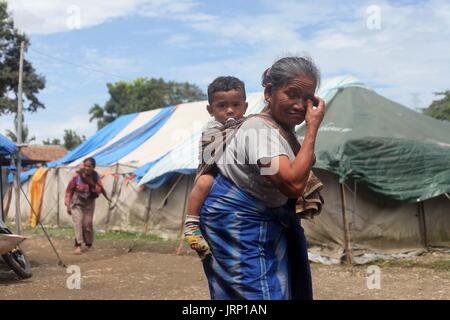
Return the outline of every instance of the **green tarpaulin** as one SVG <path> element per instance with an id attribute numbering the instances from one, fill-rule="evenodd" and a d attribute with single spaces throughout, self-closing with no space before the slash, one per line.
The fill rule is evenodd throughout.
<path id="1" fill-rule="evenodd" d="M 414 202 L 429 199 L 450 191 L 450 124 L 425 116 L 387 99 L 368 89 L 357 87 L 342 88 L 327 105 L 326 114 L 319 132 L 316 144 L 317 167 L 330 171 L 338 175 L 342 181 L 348 178 L 353 178 L 364 183 L 373 191 L 396 200 Z M 304 133 L 304 126 L 296 130 L 301 138 Z"/>

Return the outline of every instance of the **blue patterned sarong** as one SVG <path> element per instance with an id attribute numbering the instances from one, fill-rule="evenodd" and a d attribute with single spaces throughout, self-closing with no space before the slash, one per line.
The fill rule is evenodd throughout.
<path id="1" fill-rule="evenodd" d="M 208 281 L 211 299 L 242 299 L 261 300 L 312 299 L 312 285 L 310 269 L 307 254 L 307 245 L 303 230 L 294 212 L 295 202 L 291 201 L 279 208 L 268 208 L 259 200 L 239 188 L 222 175 L 218 174 L 215 179 L 211 190 L 201 210 L 200 222 L 203 235 L 210 245 L 213 255 L 204 260 L 203 265 Z"/>

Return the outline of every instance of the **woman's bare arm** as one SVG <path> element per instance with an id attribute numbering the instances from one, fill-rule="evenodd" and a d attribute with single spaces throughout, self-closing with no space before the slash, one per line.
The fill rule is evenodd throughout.
<path id="1" fill-rule="evenodd" d="M 304 140 L 301 148 L 295 159 L 292 162 L 287 156 L 283 155 L 273 158 L 268 166 L 279 169 L 272 175 L 267 176 L 274 186 L 287 196 L 287 197 L 294 198 L 301 196 L 305 188 L 314 159 L 314 150 L 316 137 L 319 127 L 324 115 L 325 104 L 323 100 L 319 98 L 319 106 L 314 109 L 311 101 L 307 101 L 307 108 L 306 119 L 307 127 Z"/>

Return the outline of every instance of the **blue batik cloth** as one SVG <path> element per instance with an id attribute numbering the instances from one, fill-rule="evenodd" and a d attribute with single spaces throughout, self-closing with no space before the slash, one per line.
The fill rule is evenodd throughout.
<path id="1" fill-rule="evenodd" d="M 211 190 L 201 210 L 200 222 L 203 235 L 210 245 L 213 255 L 203 261 L 204 270 L 207 277 L 210 291 L 211 299 L 240 299 L 263 300 L 312 299 L 312 285 L 310 268 L 308 260 L 306 239 L 299 220 L 295 215 L 294 209 L 295 201 L 290 201 L 284 206 L 277 208 L 268 208 L 261 201 L 238 187 L 222 175 L 218 174 L 215 179 Z"/>

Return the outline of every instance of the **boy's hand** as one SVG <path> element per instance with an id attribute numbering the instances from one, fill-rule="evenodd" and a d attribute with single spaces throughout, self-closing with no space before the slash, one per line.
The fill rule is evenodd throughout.
<path id="1" fill-rule="evenodd" d="M 203 260 L 212 253 L 207 242 L 203 237 L 201 233 L 199 220 L 199 216 L 192 216 L 188 215 L 185 224 L 184 230 L 185 240 L 191 248 L 196 251 L 202 261 Z"/>

